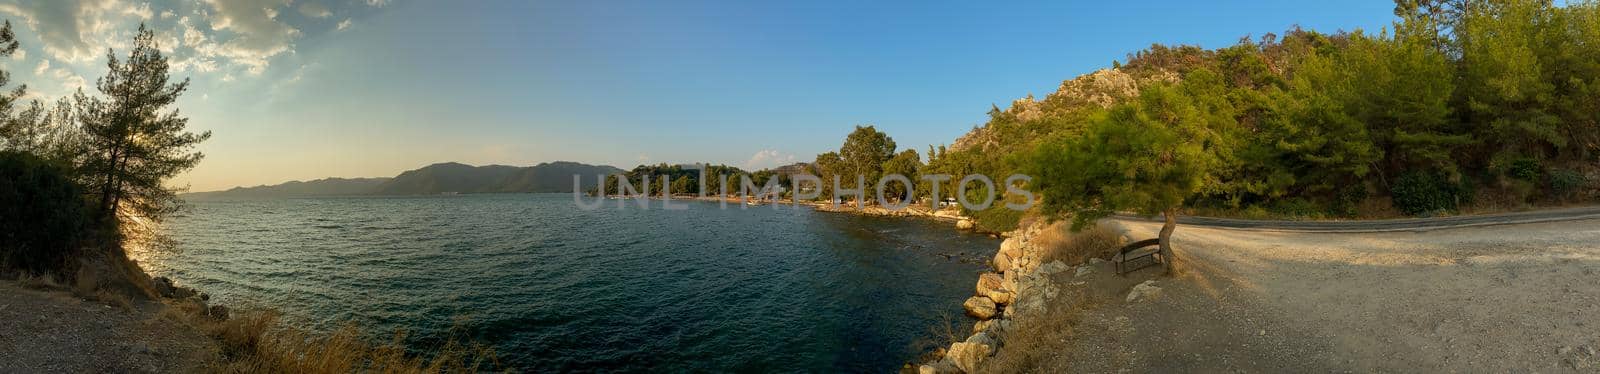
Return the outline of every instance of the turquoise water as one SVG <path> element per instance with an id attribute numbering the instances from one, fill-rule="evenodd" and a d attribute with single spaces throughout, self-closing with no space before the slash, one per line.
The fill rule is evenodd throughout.
<path id="1" fill-rule="evenodd" d="M 168 222 L 168 230 L 179 243 L 178 250 L 138 255 L 147 269 L 208 292 L 227 305 L 267 304 L 282 311 L 289 322 L 323 330 L 352 319 L 378 337 L 402 328 L 411 333 L 414 346 L 427 346 L 459 324 L 469 336 L 495 347 L 503 362 L 527 371 L 733 371 L 881 372 L 895 369 L 925 349 L 945 321 L 962 321 L 960 306 L 982 265 L 958 259 L 992 255 L 998 243 L 984 236 L 955 232 L 948 223 L 917 219 L 873 218 L 788 207 L 719 208 L 717 203 L 681 202 L 688 210 L 663 210 L 657 200 L 648 211 L 631 204 L 620 210 L 612 200 L 594 212 L 578 209 L 570 194 L 194 201 L 189 212 Z"/>

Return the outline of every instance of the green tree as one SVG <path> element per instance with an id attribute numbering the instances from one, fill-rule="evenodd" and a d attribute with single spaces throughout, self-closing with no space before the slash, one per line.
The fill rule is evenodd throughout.
<path id="1" fill-rule="evenodd" d="M 166 110 L 188 87 L 188 79 L 175 83 L 170 82 L 168 61 L 160 52 L 153 33 L 141 25 L 126 61 L 119 60 L 113 51 L 108 51 L 108 74 L 96 82 L 101 97 L 86 95 L 80 91 L 76 96 L 76 115 L 82 126 L 90 152 L 86 157 L 81 176 L 87 189 L 98 197 L 98 219 L 104 220 L 126 215 L 158 221 L 178 209 L 177 191 L 163 184 L 170 178 L 197 165 L 204 155 L 193 151 L 194 146 L 210 137 L 210 132 L 194 133 L 186 131 L 188 119 L 179 115 L 178 109 Z"/>
<path id="2" fill-rule="evenodd" d="M 833 186 L 834 178 L 836 177 L 840 178 L 839 183 L 844 186 L 854 183 L 853 178 L 847 181 L 842 175 L 846 167 L 843 159 L 838 152 L 826 152 L 828 153 L 819 154 L 812 165 L 813 171 L 821 180 L 819 188 L 820 196 L 831 199 L 834 194 Z"/>
<path id="3" fill-rule="evenodd" d="M 904 185 L 898 182 L 889 182 L 884 189 L 887 196 L 905 200 L 913 198 L 910 188 L 914 188 L 919 176 L 919 171 L 923 166 L 920 158 L 916 150 L 908 149 L 896 154 L 881 166 L 883 176 L 898 174 L 904 176 L 914 184 Z"/>
<path id="4" fill-rule="evenodd" d="M 0 93 L 0 149 L 24 149 L 32 145 L 34 140 L 30 131 L 34 121 L 24 120 L 28 117 L 35 117 L 37 111 L 31 114 L 26 114 L 18 118 L 14 112 L 17 103 L 26 93 L 26 85 L 15 88 L 9 92 Z M 0 57 L 11 57 L 21 45 L 16 39 L 9 21 L 5 21 L 0 28 Z M 10 73 L 0 69 L 0 88 L 10 83 Z"/>
<path id="5" fill-rule="evenodd" d="M 1561 119 L 1552 112 L 1556 86 L 1546 75 L 1559 66 L 1547 66 L 1541 57 L 1546 39 L 1544 33 L 1550 26 L 1551 5 L 1545 0 L 1505 0 L 1470 8 L 1457 35 L 1461 48 L 1461 79 L 1467 114 L 1478 139 L 1485 142 L 1489 170 L 1503 174 L 1512 162 L 1525 158 L 1545 159 L 1563 150 L 1568 144 L 1561 130 Z"/>
<path id="6" fill-rule="evenodd" d="M 859 176 L 865 179 L 868 184 L 875 183 L 882 174 L 882 165 L 894 156 L 896 145 L 892 138 L 870 126 L 857 126 L 853 132 L 849 134 L 838 152 L 843 162 L 841 173 L 841 186 L 847 184 L 854 185 L 855 179 Z M 870 199 L 874 193 L 869 187 L 863 197 Z"/>
<path id="7" fill-rule="evenodd" d="M 1176 227 L 1176 219 L 1186 200 L 1201 194 L 1216 183 L 1223 157 L 1232 153 L 1230 142 L 1218 135 L 1232 125 L 1217 115 L 1217 108 L 1207 108 L 1204 98 L 1190 97 L 1183 85 L 1175 87 L 1157 84 L 1145 88 L 1137 99 L 1114 107 L 1104 116 L 1092 122 L 1083 135 L 1043 143 L 1034 152 L 1023 169 L 1035 178 L 1030 187 L 1042 196 L 1041 213 L 1055 217 L 1070 215 L 1076 229 L 1091 224 L 1097 219 L 1126 209 L 1148 215 L 1161 214 L 1166 218 L 1159 236 L 1160 247 L 1169 273 L 1176 258 L 1171 248 L 1171 235 Z M 1185 86 L 1201 81 L 1216 82 L 1215 75 L 1200 69 L 1186 77 Z"/>
<path id="8" fill-rule="evenodd" d="M 30 154 L 14 151 L 0 151 L 0 207 L 6 207 L 0 210 L 0 269 L 15 268 L 36 272 L 60 271 L 67 268 L 68 262 L 78 252 L 90 226 L 81 192 L 68 176 L 69 172 L 65 167 Z"/>

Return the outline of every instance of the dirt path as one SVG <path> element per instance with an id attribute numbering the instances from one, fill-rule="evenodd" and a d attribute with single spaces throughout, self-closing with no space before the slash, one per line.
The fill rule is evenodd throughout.
<path id="1" fill-rule="evenodd" d="M 1267 232 L 1181 227 L 1174 237 L 1187 268 L 1179 278 L 1157 277 L 1158 268 L 1148 268 L 1126 278 L 1110 275 L 1110 264 L 1102 264 L 1085 283 L 1071 337 L 1062 336 L 1069 353 L 1038 366 L 1041 371 L 1097 372 L 1600 372 L 1600 283 L 1600 219 L 1430 231 L 1355 234 Z M 1146 301 L 1125 301 L 1130 288 L 1149 277 L 1163 292 Z M 1135 237 L 1154 237 L 1158 224 L 1127 223 Z"/>
<path id="2" fill-rule="evenodd" d="M 0 281 L 0 372 L 32 373 L 43 372 L 89 373 L 94 372 L 119 373 L 183 373 L 204 372 L 218 355 L 211 339 L 190 327 L 160 317 L 158 312 L 163 306 L 148 302 L 128 310 L 79 299 L 61 291 L 49 292 L 25 288 L 12 281 Z"/>

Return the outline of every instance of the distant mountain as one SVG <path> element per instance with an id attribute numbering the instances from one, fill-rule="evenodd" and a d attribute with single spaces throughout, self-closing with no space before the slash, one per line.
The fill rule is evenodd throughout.
<path id="1" fill-rule="evenodd" d="M 441 163 L 402 173 L 380 187 L 376 193 L 386 195 L 406 195 L 452 193 L 502 193 L 525 192 L 572 192 L 572 177 L 579 174 L 587 185 L 593 185 L 595 176 L 622 173 L 621 169 L 609 166 L 597 166 L 571 162 L 552 162 L 530 167 L 518 167 L 494 165 L 476 167 L 458 163 Z"/>
<path id="2" fill-rule="evenodd" d="M 789 175 L 802 174 L 807 172 L 810 166 L 810 163 L 800 162 L 792 164 L 777 167 L 770 169 L 776 173 L 774 174 L 783 175 Z"/>
<path id="3" fill-rule="evenodd" d="M 285 197 L 308 196 L 341 196 L 370 194 L 380 186 L 389 181 L 391 178 L 327 178 L 309 181 L 292 181 L 277 185 L 249 187 L 237 187 L 222 191 L 203 192 L 186 194 L 184 198 L 199 199 L 225 197 Z"/>
<path id="4" fill-rule="evenodd" d="M 185 194 L 186 198 L 330 196 L 368 195 L 423 195 L 449 193 L 519 193 L 572 192 L 572 176 L 582 176 L 585 185 L 592 186 L 597 175 L 610 175 L 624 172 L 614 167 L 590 165 L 572 162 L 551 162 L 529 167 L 519 167 L 499 165 L 474 166 L 451 162 L 436 164 L 404 172 L 394 178 L 330 178 L 304 182 L 296 181 L 271 186 L 241 187 L 221 191 Z"/>

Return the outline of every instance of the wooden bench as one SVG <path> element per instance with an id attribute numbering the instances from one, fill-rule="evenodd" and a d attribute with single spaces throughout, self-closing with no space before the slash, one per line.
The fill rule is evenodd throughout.
<path id="1" fill-rule="evenodd" d="M 1131 243 L 1122 247 L 1112 259 L 1116 266 L 1116 274 L 1121 275 L 1166 261 L 1166 259 L 1160 257 L 1159 238 L 1152 238 Z M 1136 263 L 1138 266 L 1129 266 Z"/>

